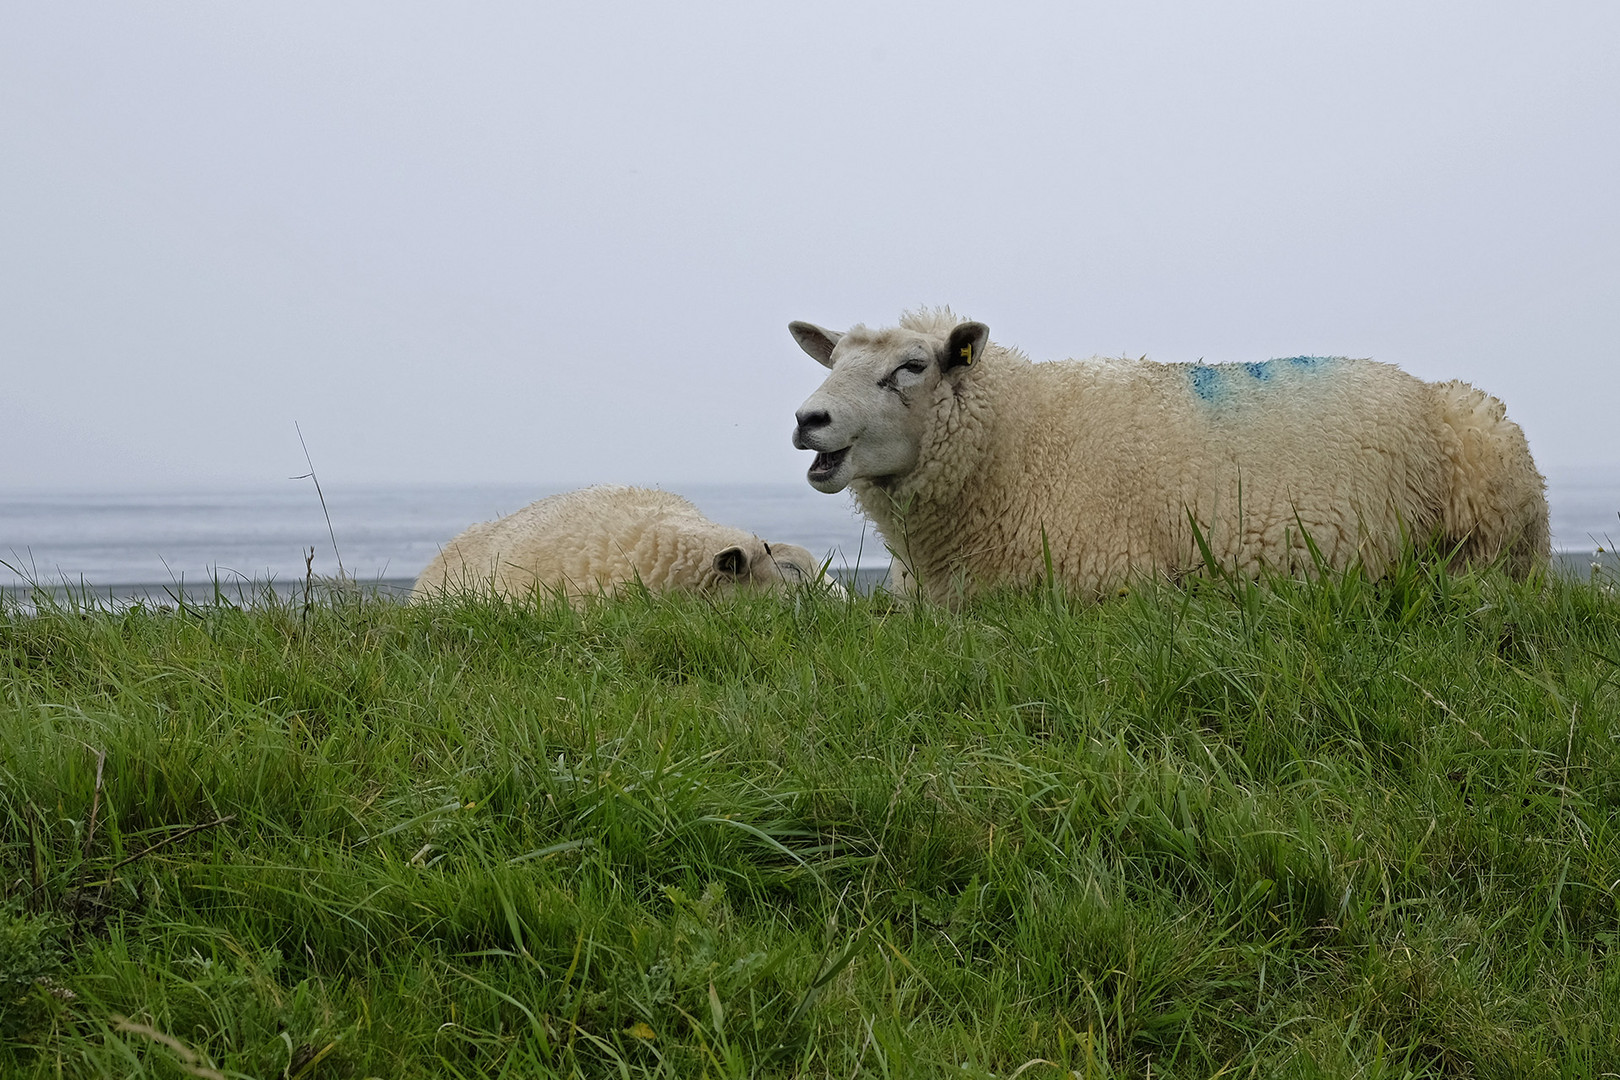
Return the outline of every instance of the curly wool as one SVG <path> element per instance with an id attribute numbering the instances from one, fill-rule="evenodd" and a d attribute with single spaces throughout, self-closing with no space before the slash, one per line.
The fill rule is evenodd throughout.
<path id="1" fill-rule="evenodd" d="M 766 544 L 753 534 L 713 522 L 682 496 L 655 489 L 602 485 L 544 498 L 498 520 L 471 526 L 448 543 L 418 578 L 412 596 L 416 601 L 447 592 L 472 591 L 521 598 L 558 589 L 574 601 L 598 594 L 612 594 L 637 581 L 652 592 L 706 592 L 729 586 L 771 588 L 819 578 L 819 567 L 806 549 L 790 544 Z M 734 549 L 741 554 L 722 561 L 719 554 Z"/>
<path id="2" fill-rule="evenodd" d="M 1204 569 L 1199 533 L 1219 565 L 1253 576 L 1264 568 L 1311 573 L 1318 555 L 1332 568 L 1358 565 L 1377 578 L 1412 544 L 1435 543 L 1467 564 L 1501 559 L 1520 576 L 1549 553 L 1545 488 L 1522 432 L 1497 400 L 1463 382 L 1427 383 L 1384 363 L 1343 358 L 1298 357 L 1255 364 L 1203 365 L 1096 359 L 1033 363 L 1015 350 L 989 344 L 977 361 L 948 371 L 911 410 L 920 432 L 916 467 L 903 475 L 854 477 L 849 484 L 861 509 L 874 521 L 902 568 L 924 593 L 942 601 L 994 585 L 1028 585 L 1045 577 L 1048 552 L 1055 577 L 1076 591 L 1102 595 L 1144 572 L 1175 577 Z M 897 330 L 853 329 L 840 340 L 839 351 L 884 349 L 884 335 L 942 341 L 962 320 L 943 309 L 906 314 Z"/>

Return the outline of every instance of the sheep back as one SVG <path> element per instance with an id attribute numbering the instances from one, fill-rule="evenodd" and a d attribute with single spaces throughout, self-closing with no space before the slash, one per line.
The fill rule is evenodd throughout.
<path id="1" fill-rule="evenodd" d="M 1511 549 L 1520 568 L 1547 552 L 1544 489 L 1520 431 L 1497 401 L 1464 384 L 1428 384 L 1385 363 L 1332 357 L 1296 357 L 1251 364 L 1163 364 L 1142 360 L 1090 360 L 1032 364 L 1012 350 L 993 347 L 934 404 L 916 471 L 898 480 L 857 479 L 850 486 L 920 590 L 940 600 L 995 584 L 1030 584 L 1045 577 L 1048 557 L 1055 577 L 1072 588 L 1099 595 L 1144 572 L 1177 577 L 1204 568 L 1204 545 L 1219 565 L 1251 576 L 1263 568 L 1312 573 L 1319 558 L 1334 569 L 1359 564 L 1376 578 L 1412 543 L 1456 544 L 1465 559 L 1492 558 Z"/>
<path id="2" fill-rule="evenodd" d="M 807 577 L 804 570 L 816 566 L 807 550 L 790 544 L 766 545 L 751 533 L 712 522 L 682 496 L 654 489 L 601 485 L 544 498 L 500 519 L 471 526 L 448 543 L 421 574 L 412 593 L 416 600 L 447 591 L 475 591 L 522 599 L 539 591 L 560 591 L 573 599 L 616 592 L 636 581 L 655 592 L 704 590 L 729 583 L 784 584 L 783 567 L 793 565 L 792 581 Z M 716 554 L 733 546 L 747 553 L 747 566 L 737 582 L 715 567 Z"/>

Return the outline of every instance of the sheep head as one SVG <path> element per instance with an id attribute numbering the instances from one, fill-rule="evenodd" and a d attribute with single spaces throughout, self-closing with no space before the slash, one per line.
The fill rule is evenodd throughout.
<path id="1" fill-rule="evenodd" d="M 837 595 L 842 595 L 844 591 L 836 581 L 822 573 L 822 567 L 807 549 L 790 543 L 768 543 L 752 536 L 747 542 L 731 544 L 717 551 L 711 559 L 712 583 L 719 586 L 758 590 L 776 590 L 808 584 L 815 584 Z"/>
<path id="2" fill-rule="evenodd" d="M 982 356 L 988 342 L 988 327 L 978 322 L 957 322 L 945 312 L 937 329 L 921 329 L 922 322 L 909 320 L 900 327 L 874 331 L 858 326 L 842 334 L 803 322 L 791 322 L 789 330 L 806 353 L 831 370 L 828 377 L 797 411 L 793 445 L 818 452 L 807 473 L 808 482 L 819 491 L 836 494 L 856 479 L 898 480 L 916 468 L 928 421 L 942 400 L 952 395 L 955 380 Z"/>

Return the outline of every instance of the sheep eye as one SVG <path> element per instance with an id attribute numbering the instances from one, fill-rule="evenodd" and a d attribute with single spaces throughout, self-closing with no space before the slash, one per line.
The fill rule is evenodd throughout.
<path id="1" fill-rule="evenodd" d="M 921 375 L 927 370 L 928 360 L 913 360 L 900 365 L 881 381 L 879 385 L 892 389 L 898 390 L 897 377 L 903 371 L 911 375 L 917 376 Z"/>

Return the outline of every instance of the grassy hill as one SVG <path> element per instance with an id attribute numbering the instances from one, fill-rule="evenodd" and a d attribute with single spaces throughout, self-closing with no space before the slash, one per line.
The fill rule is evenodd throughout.
<path id="1" fill-rule="evenodd" d="M 634 597 L 585 610 L 471 602 L 419 607 L 354 597 L 191 608 L 0 605 L 0 1066 L 4 1076 L 507 1077 L 1601 1077 L 1620 1056 L 1620 604 L 1607 580 L 1447 575 L 1410 565 L 1388 579 L 1147 587 L 1097 607 L 1046 594 L 996 597 L 955 613 L 872 597 L 755 599 L 726 603 Z"/>

